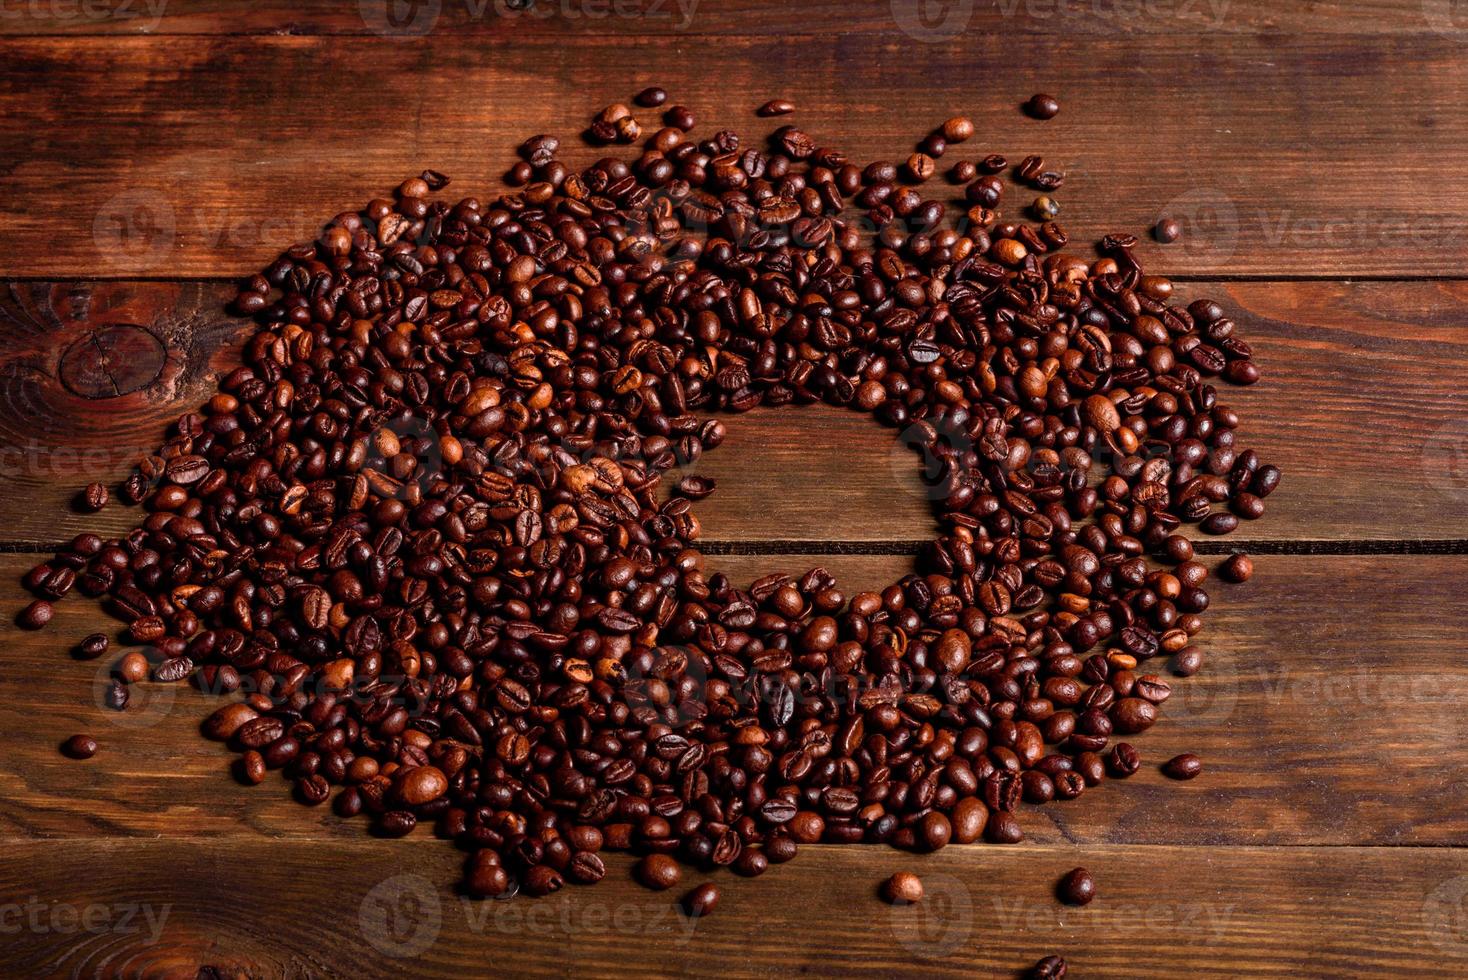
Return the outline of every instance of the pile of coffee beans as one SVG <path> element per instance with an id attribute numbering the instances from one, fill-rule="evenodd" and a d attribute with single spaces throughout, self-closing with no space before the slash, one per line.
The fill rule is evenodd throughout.
<path id="1" fill-rule="evenodd" d="M 637 876 L 652 888 L 673 888 L 684 863 L 757 875 L 809 844 L 875 842 L 928 852 L 952 843 L 1020 841 L 1019 803 L 1072 799 L 1141 765 L 1129 737 L 1155 724 L 1172 689 L 1152 664 L 1190 648 L 1203 627 L 1208 573 L 1182 529 L 1220 535 L 1260 516 L 1280 473 L 1235 441 L 1239 419 L 1215 384 L 1254 384 L 1260 374 L 1226 310 L 1206 298 L 1176 306 L 1170 280 L 1143 271 L 1131 235 L 1109 235 L 1093 257 L 1065 251 L 1069 236 L 1052 218 L 1031 224 L 1010 182 L 1053 196 L 1065 178 L 1039 158 L 970 154 L 949 172 L 965 181 L 960 202 L 935 187 L 936 160 L 976 134 L 961 116 L 936 127 L 905 162 L 854 163 L 831 143 L 791 124 L 752 142 L 729 130 L 693 137 L 694 113 L 652 88 L 597 115 L 587 135 L 604 144 L 647 140 L 642 154 L 572 169 L 552 135 L 527 140 L 507 194 L 439 200 L 446 178 L 430 170 L 287 252 L 241 286 L 235 308 L 259 324 L 212 399 L 186 416 L 118 491 L 148 516 L 120 541 L 84 533 L 26 579 L 40 598 L 21 618 L 38 629 L 70 590 L 105 599 L 138 646 L 119 661 L 106 703 L 125 710 L 134 683 L 187 681 L 233 699 L 204 722 L 204 734 L 234 746 L 245 781 L 283 773 L 299 798 L 401 837 L 425 821 L 469 851 L 466 886 L 474 895 L 543 894 L 603 877 L 602 849 L 640 854 Z M 737 412 L 820 401 L 874 415 L 927 460 L 941 531 L 920 552 L 917 571 L 877 591 L 850 594 L 825 570 L 763 576 L 748 587 L 703 570 L 696 507 L 714 485 L 698 475 L 664 478 L 720 445 Z M 886 894 L 915 902 L 921 886 L 902 878 Z M 713 911 L 716 890 L 689 899 L 697 915 Z M 777 99 L 762 114 L 783 117 L 794 105 Z M 86 506 L 105 506 L 109 494 L 89 487 Z M 1053 116 L 1055 103 L 1038 96 L 1030 111 Z M 656 106 L 666 125 L 634 118 Z"/>

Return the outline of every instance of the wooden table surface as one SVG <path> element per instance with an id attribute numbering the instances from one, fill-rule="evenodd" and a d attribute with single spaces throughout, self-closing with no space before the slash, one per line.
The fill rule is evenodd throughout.
<path id="1" fill-rule="evenodd" d="M 78 516 L 67 504 L 82 483 L 120 478 L 174 416 L 205 399 L 244 324 L 222 313 L 230 281 L 427 166 L 449 173 L 460 192 L 492 190 L 526 134 L 579 132 L 596 108 L 657 82 L 711 125 L 761 126 L 751 110 L 776 94 L 796 100 L 801 124 L 860 158 L 904 156 L 924 128 L 960 111 L 979 124 L 973 152 L 1042 153 L 1068 171 L 1063 217 L 1078 242 L 1180 216 L 1186 240 L 1138 246 L 1149 269 L 1174 275 L 1185 297 L 1215 296 L 1234 313 L 1266 373 L 1264 384 L 1225 395 L 1244 414 L 1244 439 L 1287 474 L 1267 516 L 1209 552 L 1242 546 L 1259 557 L 1253 583 L 1217 589 L 1204 638 L 1209 668 L 1180 687 L 1156 729 L 1137 741 L 1149 763 L 1196 750 L 1209 767 L 1194 783 L 1167 783 L 1156 770 L 1024 814 L 1025 845 L 955 847 L 921 858 L 883 848 L 817 847 L 754 882 L 724 875 L 720 914 L 693 923 L 613 861 L 607 882 L 538 900 L 471 904 L 453 892 L 460 856 L 425 831 L 395 842 L 291 801 L 280 783 L 246 789 L 228 775 L 228 752 L 196 735 L 209 699 L 179 686 L 139 685 L 140 708 L 118 716 L 99 707 L 106 666 L 68 654 L 82 635 L 116 626 L 86 600 L 67 601 L 40 635 L 0 626 L 0 975 L 150 976 L 887 975 L 1014 976 L 1045 953 L 1064 953 L 1077 977 L 1468 975 L 1468 378 L 1468 10 L 1451 0 L 895 0 L 786 4 L 736 0 L 544 0 L 522 13 L 501 0 L 446 0 L 354 1 L 7 0 L 0 7 L 0 605 L 13 612 L 25 600 L 17 578 L 55 543 L 83 528 L 125 529 L 133 510 Z M 697 464 L 720 488 L 700 506 L 709 565 L 741 578 L 822 564 L 855 589 L 902 575 L 932 521 L 913 458 L 868 418 L 818 407 L 740 417 L 726 445 Z M 931 900 L 896 910 L 875 900 L 877 882 L 900 868 L 921 872 Z M 1097 874 L 1100 898 L 1079 911 L 1054 902 L 1053 881 L 1078 863 Z M 76 730 L 96 733 L 103 748 L 86 764 L 63 759 L 56 743 Z M 1059 96 L 1062 115 L 1042 126 L 1015 108 L 1036 89 Z"/>

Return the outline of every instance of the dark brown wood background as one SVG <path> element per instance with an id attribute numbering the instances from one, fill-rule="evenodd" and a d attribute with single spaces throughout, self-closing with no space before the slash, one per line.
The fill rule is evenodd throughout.
<path id="1" fill-rule="evenodd" d="M 452 892 L 459 857 L 425 832 L 392 843 L 289 800 L 281 785 L 237 786 L 224 751 L 195 735 L 209 701 L 177 686 L 139 686 L 142 709 L 118 716 L 98 707 L 105 663 L 74 660 L 70 645 L 111 622 L 85 601 L 68 601 L 41 635 L 0 627 L 0 971 L 7 975 L 324 976 L 573 974 L 1013 976 L 1044 953 L 1063 952 L 1077 976 L 1443 976 L 1468 974 L 1468 594 L 1468 276 L 1468 11 L 1450 0 L 1245 3 L 1241 0 L 810 0 L 798 5 L 737 0 L 542 0 L 531 13 L 468 0 L 420 0 L 393 29 L 382 2 L 19 0 L 0 5 L 0 598 L 9 612 L 24 602 L 17 578 L 52 545 L 85 527 L 123 530 L 132 512 L 80 517 L 67 504 L 82 483 L 120 478 L 171 418 L 205 398 L 242 325 L 221 312 L 229 281 L 428 165 L 450 174 L 461 192 L 493 190 L 520 139 L 534 132 L 578 133 L 596 108 L 657 82 L 711 125 L 758 126 L 752 109 L 776 94 L 796 100 L 801 124 L 859 157 L 902 157 L 924 128 L 960 111 L 976 119 L 980 136 L 953 155 L 1042 153 L 1068 171 L 1063 218 L 1078 240 L 1147 228 L 1163 212 L 1183 218 L 1187 240 L 1139 250 L 1188 297 L 1212 295 L 1234 311 L 1266 372 L 1264 384 L 1225 395 L 1244 415 L 1246 440 L 1287 473 L 1266 517 L 1210 551 L 1242 546 L 1259 556 L 1253 584 L 1215 589 L 1205 674 L 1181 685 L 1161 725 L 1138 742 L 1149 764 L 1136 778 L 1024 814 L 1025 845 L 956 847 L 922 859 L 878 848 L 814 848 L 755 882 L 723 876 L 723 909 L 695 925 L 631 882 L 620 860 L 604 884 L 535 902 L 468 904 Z M 824 564 L 855 589 L 898 577 L 932 524 L 912 458 L 865 417 L 811 407 L 737 419 L 727 444 L 698 464 L 720 487 L 701 507 L 709 564 L 739 578 Z M 925 876 L 931 901 L 895 911 L 873 897 L 879 880 L 906 867 Z M 1096 872 L 1101 897 L 1080 911 L 1053 902 L 1053 881 L 1076 863 Z M 1154 765 L 1181 750 L 1202 753 L 1209 770 L 1191 784 L 1167 783 Z M 56 743 L 77 730 L 97 734 L 103 749 L 86 764 L 62 759 Z M 1059 96 L 1063 114 L 1042 126 L 1015 108 L 1035 89 Z"/>

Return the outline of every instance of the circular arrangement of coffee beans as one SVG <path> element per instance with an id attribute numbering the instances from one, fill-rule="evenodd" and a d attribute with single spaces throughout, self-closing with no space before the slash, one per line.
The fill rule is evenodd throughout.
<path id="1" fill-rule="evenodd" d="M 438 201 L 447 178 L 429 171 L 288 251 L 241 287 L 235 308 L 258 321 L 238 366 L 119 490 L 148 517 L 121 541 L 84 533 L 26 579 L 39 598 L 21 618 L 39 628 L 70 589 L 105 600 L 145 650 L 122 657 L 105 703 L 123 711 L 134 683 L 186 680 L 232 698 L 202 728 L 240 751 L 240 777 L 256 784 L 278 769 L 302 801 L 369 818 L 379 833 L 400 837 L 425 821 L 469 851 L 465 887 L 476 895 L 542 894 L 604 876 L 600 849 L 636 851 L 642 881 L 670 889 L 683 862 L 757 875 L 811 843 L 879 842 L 928 851 L 955 842 L 1021 840 L 1020 803 L 1070 799 L 1141 766 L 1129 737 L 1154 725 L 1171 689 L 1152 665 L 1161 657 L 1196 672 L 1208 573 L 1181 528 L 1223 534 L 1260 515 L 1280 472 L 1235 443 L 1239 416 L 1218 398 L 1216 380 L 1251 385 L 1260 375 L 1226 311 L 1206 298 L 1175 307 L 1169 280 L 1142 272 L 1129 235 L 1108 236 L 1091 259 L 1065 252 L 1065 230 L 1003 217 L 1005 158 L 972 155 L 961 207 L 923 190 L 936 158 L 975 133 L 968 119 L 948 120 L 907 163 L 857 163 L 793 125 L 754 145 L 728 130 L 695 140 L 691 110 L 674 105 L 640 157 L 571 170 L 550 135 L 527 140 L 504 196 Z M 877 592 L 845 593 L 827 571 L 761 577 L 748 588 L 702 570 L 696 503 L 715 489 L 707 478 L 672 475 L 721 443 L 731 412 L 818 401 L 873 414 L 923 455 L 941 531 L 919 554 L 917 571 Z M 629 107 L 613 105 L 598 115 L 592 137 L 626 144 L 643 132 Z M 1053 195 L 1064 177 L 1033 156 L 1009 173 L 1013 181 Z"/>

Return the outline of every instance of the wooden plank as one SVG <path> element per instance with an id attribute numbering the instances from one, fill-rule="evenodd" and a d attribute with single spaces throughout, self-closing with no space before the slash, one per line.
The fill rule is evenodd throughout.
<path id="1" fill-rule="evenodd" d="M 1468 851 L 1461 849 L 955 846 L 925 857 L 874 848 L 816 846 L 757 880 L 689 873 L 684 884 L 713 879 L 724 893 L 715 915 L 691 921 L 676 910 L 678 892 L 651 893 L 632 882 L 626 856 L 610 855 L 608 878 L 593 888 L 570 886 L 547 898 L 475 903 L 452 891 L 462 858 L 445 843 L 426 841 L 314 842 L 190 840 L 11 842 L 0 860 L 0 913 L 7 915 L 0 956 L 13 975 L 101 975 L 216 976 L 644 976 L 1017 977 L 1044 954 L 1063 953 L 1078 977 L 1437 977 L 1460 974 L 1468 963 L 1468 941 L 1459 904 L 1468 885 Z M 924 879 L 928 897 L 915 907 L 888 907 L 874 895 L 880 880 L 900 869 L 916 870 Z M 1099 898 L 1081 910 L 1059 905 L 1052 894 L 1056 879 L 1080 862 L 1097 877 Z"/>
<path id="2" fill-rule="evenodd" d="M 1468 284 L 1456 282 L 1369 283 L 1201 283 L 1180 284 L 1184 297 L 1215 296 L 1234 312 L 1266 372 L 1265 382 L 1251 389 L 1225 388 L 1223 398 L 1244 414 L 1243 441 L 1286 470 L 1266 516 L 1224 540 L 1244 546 L 1250 540 L 1461 539 L 1468 514 L 1468 431 L 1460 380 L 1468 374 Z M 212 393 L 213 373 L 229 366 L 243 322 L 223 315 L 229 291 L 223 284 L 118 281 L 105 283 L 12 283 L 0 293 L 0 483 L 0 543 L 55 542 L 88 528 L 122 533 L 138 519 L 138 511 L 115 505 L 97 516 L 73 513 L 68 503 L 86 481 L 122 479 L 139 456 L 154 449 L 168 424 Z M 770 540 L 904 542 L 926 539 L 934 527 L 922 459 L 869 418 L 823 405 L 729 417 L 729 439 L 692 468 L 719 483 L 714 495 L 697 505 L 706 541 L 747 544 Z"/>
<path id="3" fill-rule="evenodd" d="M 479 35 L 495 37 L 618 35 L 764 35 L 908 32 L 918 38 L 984 34 L 994 32 L 1051 34 L 1264 33 L 1459 33 L 1465 27 L 1445 3 L 1428 2 L 1419 8 L 1384 0 L 1288 0 L 1273 4 L 1237 4 L 1219 0 L 1202 3 L 1082 2 L 1075 0 L 967 0 L 926 10 L 918 0 L 807 0 L 795 14 L 788 8 L 754 0 L 480 0 L 421 0 L 392 9 L 392 0 L 260 0 L 244 5 L 225 0 L 191 0 L 187 3 L 158 0 L 101 0 L 43 3 L 30 2 L 12 4 L 0 19 L 0 35 L 266 34 L 321 35 Z"/>
<path id="4" fill-rule="evenodd" d="M 981 137 L 948 157 L 1038 152 L 1067 172 L 1064 218 L 1077 242 L 1120 230 L 1143 232 L 1165 211 L 1183 219 L 1188 238 L 1165 253 L 1157 272 L 1262 276 L 1460 276 L 1468 254 L 1468 187 L 1441 178 L 1468 157 L 1468 119 L 1458 110 L 1468 96 L 1468 46 L 1447 35 L 1359 37 L 1309 32 L 1281 40 L 1257 35 L 1051 37 L 985 33 L 926 44 L 891 32 L 816 39 L 680 36 L 633 56 L 624 39 L 597 33 L 569 46 L 555 38 L 527 37 L 504 43 L 447 35 L 432 39 L 259 37 L 63 38 L 10 39 L 0 47 L 0 158 L 17 161 L 0 179 L 7 206 L 3 276 L 233 276 L 261 265 L 292 240 L 313 237 L 331 214 L 360 204 L 431 165 L 479 193 L 496 185 L 519 141 L 534 132 L 580 133 L 595 110 L 657 80 L 702 114 L 704 134 L 729 123 L 749 129 L 754 108 L 778 93 L 803 107 L 795 119 L 859 159 L 905 157 L 915 137 L 958 110 L 975 117 Z M 1017 112 L 1016 105 L 1038 86 L 1054 91 L 1065 107 L 1057 121 L 1043 126 Z M 567 159 L 585 163 L 601 151 L 576 146 Z M 993 83 L 1000 69 L 1017 82 L 1010 89 Z M 37 77 L 46 78 L 48 98 L 33 95 Z"/>
<path id="5" fill-rule="evenodd" d="M 1468 747 L 1461 706 L 1468 698 L 1468 640 L 1458 625 L 1468 619 L 1468 602 L 1459 585 L 1468 575 L 1468 556 L 1266 557 L 1250 586 L 1214 585 L 1207 628 L 1198 641 L 1210 661 L 1201 675 L 1178 681 L 1157 728 L 1133 740 L 1147 763 L 1135 777 L 1094 788 L 1077 801 L 1028 809 L 1021 819 L 1030 840 L 1040 843 L 1274 844 L 1329 845 L 1385 844 L 1468 845 Z M 6 666 L 0 677 L 0 834 L 14 837 L 209 835 L 355 839 L 365 828 L 295 803 L 279 781 L 249 788 L 235 784 L 228 772 L 229 751 L 198 736 L 197 725 L 217 703 L 184 686 L 143 684 L 133 688 L 138 709 L 119 714 L 100 707 L 108 662 L 72 660 L 67 651 L 87 633 L 118 626 L 84 599 L 60 603 L 52 628 L 38 634 L 18 631 L 7 616 L 0 626 Z M 742 584 L 767 571 L 801 572 L 818 564 L 832 570 L 849 591 L 883 586 L 910 570 L 908 560 L 893 556 L 782 555 L 709 557 L 708 569 L 725 571 Z M 1185 750 L 1202 755 L 1208 771 L 1190 784 L 1163 778 L 1156 766 Z M 27 563 L 19 555 L 0 558 L 0 608 L 16 610 L 24 601 L 17 580 Z M 82 730 L 100 739 L 102 751 L 84 764 L 61 757 L 57 745 Z"/>

